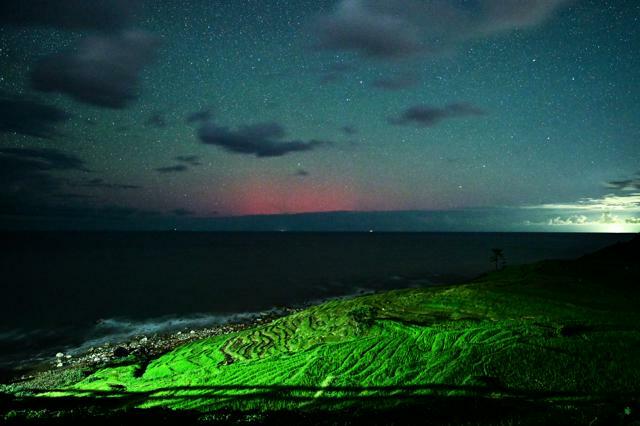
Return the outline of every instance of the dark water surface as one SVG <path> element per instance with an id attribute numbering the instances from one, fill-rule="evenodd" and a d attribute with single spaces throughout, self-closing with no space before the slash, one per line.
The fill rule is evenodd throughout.
<path id="1" fill-rule="evenodd" d="M 279 306 L 296 305 L 323 298 L 367 291 L 464 280 L 491 269 L 489 261 L 491 248 L 498 247 L 504 250 L 508 263 L 517 264 L 552 258 L 572 258 L 633 237 L 627 234 L 397 233 L 350 234 L 346 233 L 214 233 L 161 232 L 153 233 L 0 233 L 0 266 L 2 273 L 2 297 L 0 301 L 0 367 L 40 356 L 49 357 L 57 350 L 179 329 L 212 325 Z"/>

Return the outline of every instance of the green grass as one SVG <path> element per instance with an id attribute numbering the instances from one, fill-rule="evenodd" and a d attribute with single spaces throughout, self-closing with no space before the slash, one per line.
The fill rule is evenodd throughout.
<path id="1" fill-rule="evenodd" d="M 254 328 L 187 344 L 144 365 L 132 358 L 121 365 L 104 368 L 72 384 L 38 394 L 42 398 L 77 396 L 120 399 L 124 405 L 145 408 L 159 407 L 210 412 L 223 409 L 240 411 L 377 409 L 419 403 L 427 397 L 452 398 L 469 396 L 544 402 L 561 406 L 612 401 L 623 404 L 640 395 L 640 301 L 635 281 L 638 277 L 637 266 L 601 261 L 548 262 L 504 269 L 463 285 L 393 291 L 343 300 L 334 300 Z"/>

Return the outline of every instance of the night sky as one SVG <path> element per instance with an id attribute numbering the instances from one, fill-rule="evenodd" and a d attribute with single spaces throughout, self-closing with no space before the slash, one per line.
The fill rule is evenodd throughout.
<path id="1" fill-rule="evenodd" d="M 3 0 L 0 6 L 0 229 L 382 230 L 640 232 L 640 5 L 637 1 L 579 0 L 163 0 L 140 2 L 129 0 Z"/>

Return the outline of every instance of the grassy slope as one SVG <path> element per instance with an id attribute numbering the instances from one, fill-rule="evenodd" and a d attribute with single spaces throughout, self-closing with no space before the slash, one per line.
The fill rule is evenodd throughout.
<path id="1" fill-rule="evenodd" d="M 332 409 L 356 406 L 378 408 L 416 400 L 420 395 L 456 396 L 467 395 L 552 401 L 589 401 L 611 398 L 622 401 L 640 393 L 640 301 L 635 281 L 640 275 L 633 261 L 639 242 L 635 242 L 571 262 L 550 262 L 508 268 L 464 285 L 396 291 L 324 303 L 257 328 L 188 344 L 152 361 L 146 368 L 135 361 L 103 369 L 64 389 L 47 395 L 126 396 L 127 403 L 136 406 L 207 410 L 223 408 L 263 410 L 313 408 Z"/>

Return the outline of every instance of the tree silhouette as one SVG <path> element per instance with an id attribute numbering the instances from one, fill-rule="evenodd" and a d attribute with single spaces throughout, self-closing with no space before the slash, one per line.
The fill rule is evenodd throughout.
<path id="1" fill-rule="evenodd" d="M 495 266 L 495 270 L 503 269 L 506 264 L 506 260 L 504 254 L 503 249 L 497 248 L 493 248 L 492 250 L 492 254 L 490 258 L 490 260 Z"/>

